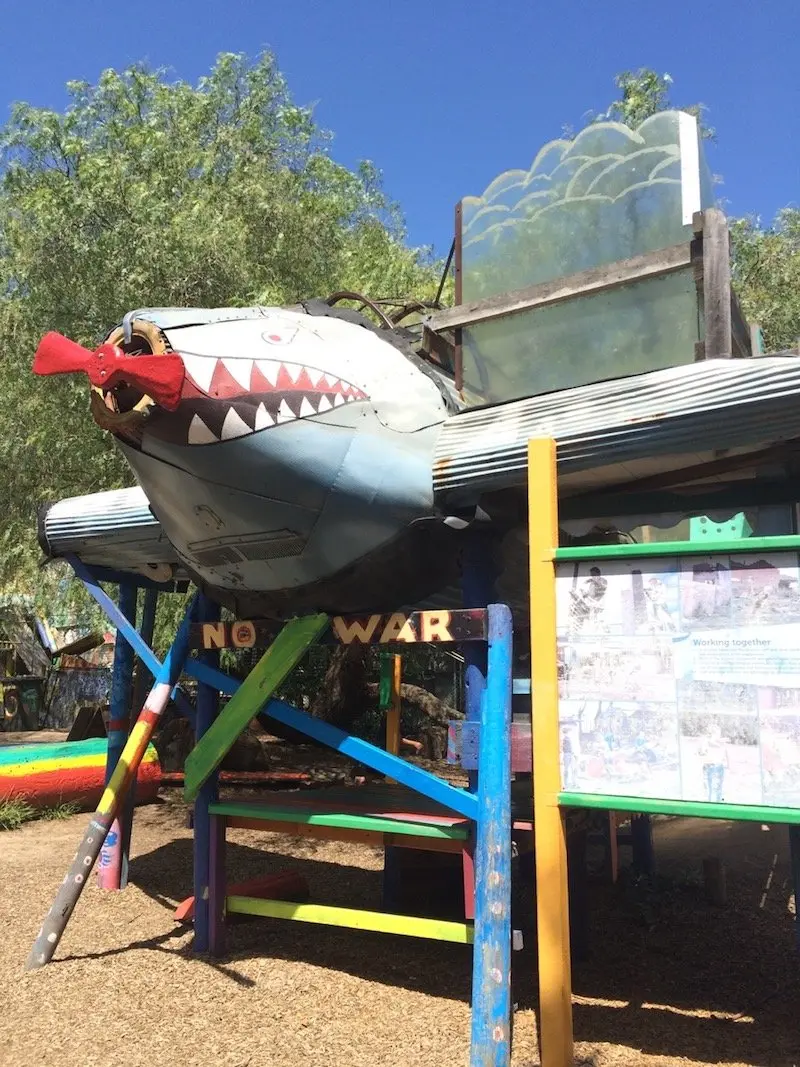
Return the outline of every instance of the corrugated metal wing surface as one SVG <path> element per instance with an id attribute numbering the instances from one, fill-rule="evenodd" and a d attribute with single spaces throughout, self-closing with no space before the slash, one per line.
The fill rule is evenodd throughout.
<path id="1" fill-rule="evenodd" d="M 450 417 L 444 425 L 437 443 L 434 467 L 434 490 L 440 494 L 453 493 L 460 496 L 524 484 L 527 443 L 533 437 L 552 436 L 557 440 L 560 473 L 566 474 L 642 458 L 720 449 L 731 449 L 800 436 L 800 359 L 789 354 L 743 360 L 712 360 L 520 400 L 498 406 L 469 410 Z"/>
<path id="2" fill-rule="evenodd" d="M 159 522 L 151 512 L 148 500 L 140 487 L 104 492 L 62 500 L 46 510 L 40 524 L 42 548 L 50 558 L 75 553 L 86 563 L 123 569 L 138 569 L 160 563 L 178 564 L 179 560 L 172 546 L 165 536 Z"/>

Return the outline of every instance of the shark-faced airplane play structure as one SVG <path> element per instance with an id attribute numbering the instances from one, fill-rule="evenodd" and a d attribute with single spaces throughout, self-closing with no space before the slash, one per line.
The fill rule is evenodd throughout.
<path id="1" fill-rule="evenodd" d="M 31 952 L 29 969 L 48 963 L 97 858 L 125 883 L 126 795 L 171 695 L 194 724 L 197 742 L 185 765 L 186 800 L 195 802 L 195 949 L 222 955 L 227 917 L 237 913 L 473 943 L 471 1065 L 509 1064 L 511 1037 L 511 848 L 536 856 L 541 1044 L 545 1067 L 572 1064 L 566 820 L 568 810 L 591 807 L 631 813 L 647 838 L 649 812 L 726 815 L 726 805 L 665 785 L 591 789 L 580 776 L 592 763 L 591 691 L 580 690 L 584 708 L 573 723 L 570 694 L 579 684 L 582 647 L 618 574 L 634 583 L 619 602 L 658 645 L 653 671 L 678 656 L 669 598 L 658 602 L 655 589 L 678 590 L 685 558 L 737 551 L 797 553 L 794 473 L 800 444 L 800 361 L 796 353 L 764 354 L 758 328 L 745 322 L 731 287 L 728 227 L 714 199 L 694 117 L 670 110 L 633 129 L 605 122 L 544 146 L 528 169 L 509 170 L 457 206 L 454 237 L 455 303 L 451 308 L 341 293 L 283 308 L 141 308 L 128 312 L 93 351 L 55 333 L 44 336 L 33 363 L 36 374 L 86 373 L 92 418 L 114 437 L 139 483 L 133 488 L 64 500 L 42 509 L 38 536 L 47 559 L 67 559 L 119 631 L 106 790 Z M 274 698 L 312 643 L 428 643 L 461 644 L 466 661 L 466 716 L 457 741 L 470 786 L 460 789 L 410 762 Z M 229 826 L 380 843 L 387 855 L 382 913 L 308 903 L 299 892 L 247 894 L 225 884 L 225 836 Z M 218 767 L 240 734 L 256 716 L 299 732 L 386 776 L 386 784 L 249 801 L 219 800 Z M 398 914 L 406 855 L 438 851 L 462 866 L 463 919 Z M 198 591 L 163 663 L 150 650 L 155 597 L 191 583 Z M 731 816 L 797 824 L 799 800 L 787 785 L 778 801 L 747 795 Z M 220 647 L 265 647 L 263 658 L 242 683 L 218 669 Z M 127 698 L 134 653 L 154 677 L 153 687 L 129 733 Z M 622 704 L 622 735 L 635 718 L 646 736 L 658 695 L 636 693 Z M 595 679 L 623 622 L 604 622 Z M 655 556 L 679 559 L 665 579 L 641 575 Z M 182 673 L 199 682 L 195 708 L 179 688 Z M 650 779 L 671 760 L 653 740 Z M 397 706 L 399 673 L 388 675 L 386 707 Z M 567 621 L 556 595 L 567 566 Z M 526 738 L 527 762 L 511 755 L 514 738 Z M 143 620 L 137 629 L 137 590 L 144 589 Z M 102 584 L 120 587 L 116 603 Z"/>

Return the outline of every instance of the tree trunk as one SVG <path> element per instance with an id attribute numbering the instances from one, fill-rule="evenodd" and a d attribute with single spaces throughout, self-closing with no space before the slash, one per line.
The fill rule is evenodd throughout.
<path id="1" fill-rule="evenodd" d="M 463 714 L 439 699 L 422 687 L 402 682 L 400 690 L 401 699 L 426 715 L 435 723 L 446 726 L 450 720 L 463 718 Z M 366 693 L 373 698 L 377 698 L 380 686 L 376 683 L 371 683 L 366 686 Z"/>
<path id="2" fill-rule="evenodd" d="M 310 711 L 313 716 L 345 730 L 349 729 L 354 721 L 367 709 L 366 663 L 369 645 L 355 644 L 337 647 L 333 650 L 324 679 L 312 702 Z"/>

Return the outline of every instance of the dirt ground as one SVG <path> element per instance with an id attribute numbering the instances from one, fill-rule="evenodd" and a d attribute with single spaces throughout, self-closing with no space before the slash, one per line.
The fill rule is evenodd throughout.
<path id="1" fill-rule="evenodd" d="M 228 958 L 220 962 L 191 956 L 191 933 L 173 921 L 172 909 L 191 888 L 191 837 L 184 807 L 175 793 L 159 804 L 137 809 L 130 886 L 123 894 L 104 893 L 88 884 L 52 965 L 30 975 L 22 972 L 27 953 L 82 834 L 87 815 L 31 824 L 0 835 L 0 1064 L 18 1067 L 300 1067 L 465 1066 L 469 1023 L 470 950 L 462 946 L 265 920 L 248 921 L 231 927 Z M 786 831 L 756 825 L 667 820 L 656 825 L 660 891 L 652 896 L 628 882 L 592 887 L 591 959 L 574 967 L 576 1062 L 588 1067 L 656 1067 L 723 1064 L 729 1067 L 790 1067 L 800 1065 L 800 957 L 795 953 Z M 313 900 L 378 908 L 382 857 L 376 849 L 233 830 L 228 868 L 232 880 L 290 867 L 308 876 Z M 533 945 L 515 957 L 514 1067 L 537 1065 Z M 698 874 L 701 860 L 708 855 L 722 856 L 728 864 L 729 905 L 717 908 L 705 903 Z"/>

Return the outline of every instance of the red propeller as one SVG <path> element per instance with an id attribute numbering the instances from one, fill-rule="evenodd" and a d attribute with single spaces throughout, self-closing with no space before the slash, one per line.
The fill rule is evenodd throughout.
<path id="1" fill-rule="evenodd" d="M 178 354 L 150 355 L 128 355 L 116 345 L 105 343 L 92 352 L 57 332 L 49 332 L 42 338 L 35 355 L 33 370 L 38 375 L 85 372 L 93 385 L 102 388 L 109 388 L 124 381 L 152 397 L 154 401 L 167 410 L 173 410 L 179 406 L 186 368 Z"/>

